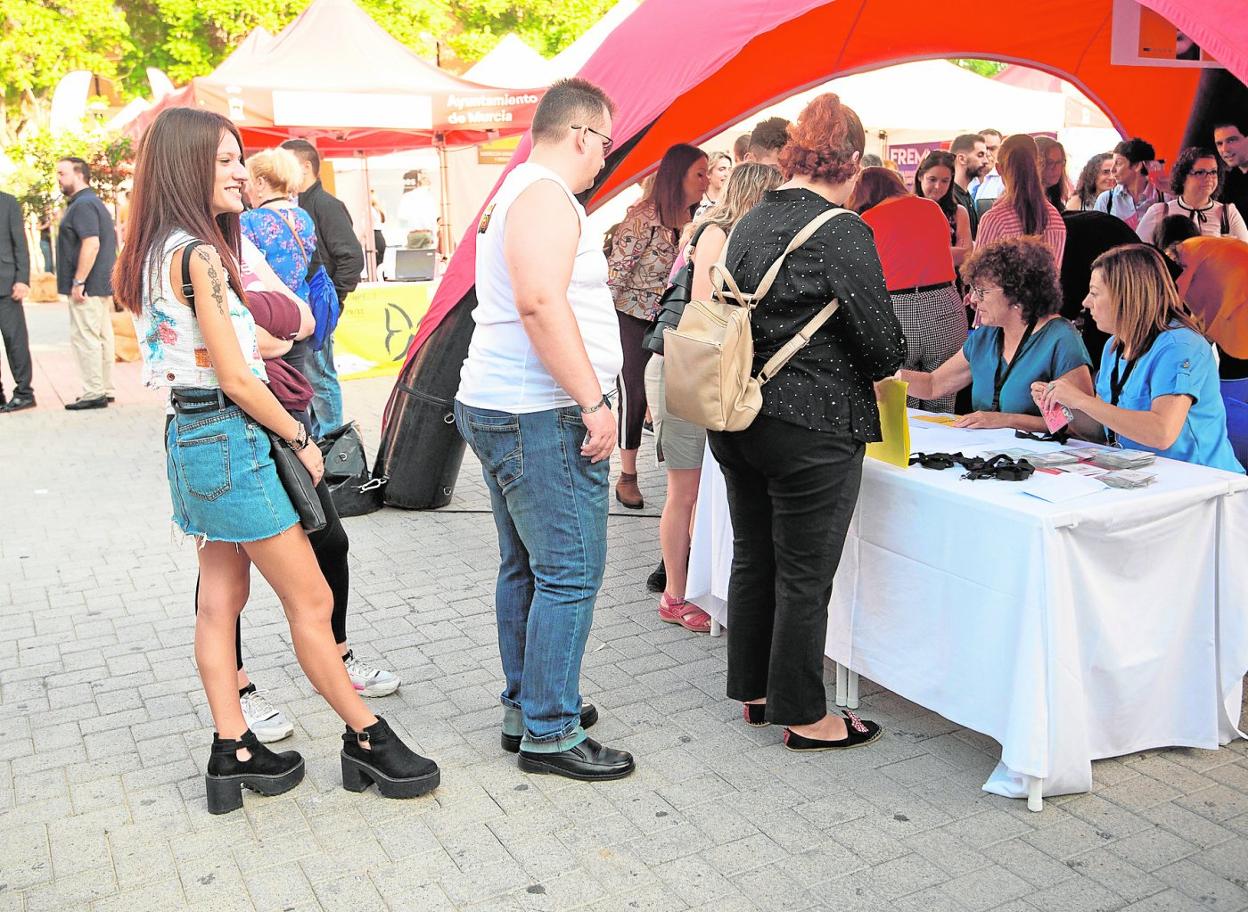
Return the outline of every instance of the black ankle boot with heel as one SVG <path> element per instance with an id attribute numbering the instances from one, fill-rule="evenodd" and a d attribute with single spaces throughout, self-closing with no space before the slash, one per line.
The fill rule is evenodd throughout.
<path id="1" fill-rule="evenodd" d="M 376 784 L 381 795 L 388 798 L 408 798 L 420 796 L 436 788 L 440 782 L 440 770 L 435 762 L 412 751 L 394 733 L 383 718 L 378 717 L 376 723 L 357 733 L 348 726 L 343 736 L 344 745 L 341 754 L 343 785 L 347 791 L 363 792 L 371 782 Z"/>
<path id="2" fill-rule="evenodd" d="M 217 816 L 243 807 L 241 789 L 245 787 L 269 797 L 291 790 L 303 780 L 305 770 L 303 757 L 296 751 L 275 752 L 269 749 L 248 728 L 239 739 L 221 739 L 215 732 L 206 777 L 207 803 L 209 812 Z M 251 753 L 248 760 L 239 760 L 236 752 L 244 748 Z"/>

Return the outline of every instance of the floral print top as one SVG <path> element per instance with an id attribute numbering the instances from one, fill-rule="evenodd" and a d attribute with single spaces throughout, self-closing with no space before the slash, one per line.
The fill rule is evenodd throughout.
<path id="1" fill-rule="evenodd" d="M 612 246 L 608 259 L 608 282 L 617 311 L 649 322 L 654 319 L 678 253 L 678 232 L 660 224 L 656 205 L 643 201 L 630 209 L 625 218 L 615 229 Z"/>
<path id="2" fill-rule="evenodd" d="M 145 277 L 141 312 L 135 322 L 143 362 L 142 379 L 145 385 L 152 388 L 217 389 L 220 385 L 195 315 L 190 308 L 177 299 L 169 275 L 173 253 L 193 239 L 184 231 L 174 231 L 166 242 L 160 259 L 158 284 L 152 282 L 153 275 Z M 254 318 L 228 284 L 226 294 L 229 316 L 245 360 L 254 376 L 267 383 L 267 372 L 259 351 Z"/>
<path id="3" fill-rule="evenodd" d="M 297 205 L 278 209 L 263 207 L 245 211 L 241 216 L 242 233 L 260 249 L 269 265 L 287 287 L 306 302 L 310 296 L 306 274 L 318 242 L 312 217 Z"/>

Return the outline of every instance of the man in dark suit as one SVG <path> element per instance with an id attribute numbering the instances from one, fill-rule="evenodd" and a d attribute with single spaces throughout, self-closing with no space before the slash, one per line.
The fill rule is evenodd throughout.
<path id="1" fill-rule="evenodd" d="M 13 396 L 6 404 L 2 386 L 0 386 L 0 412 L 7 413 L 35 407 L 35 401 L 31 385 L 32 367 L 25 316 L 22 302 L 29 292 L 30 262 L 21 208 L 14 196 L 0 192 L 0 334 L 15 384 Z"/>
<path id="2" fill-rule="evenodd" d="M 282 143 L 282 147 L 294 153 L 301 163 L 302 181 L 297 204 L 312 217 L 318 244 L 310 267 L 310 275 L 323 265 L 336 290 L 340 302 L 345 308 L 345 298 L 358 286 L 364 266 L 363 248 L 355 233 L 350 214 L 343 203 L 324 189 L 319 178 L 320 158 L 314 146 L 306 140 L 294 139 Z M 323 347 L 319 352 L 309 351 L 302 357 L 296 353 L 297 367 L 311 383 L 314 393 L 310 408 L 314 435 L 318 437 L 344 424 L 340 385 L 334 364 L 332 334 L 326 336 Z"/>

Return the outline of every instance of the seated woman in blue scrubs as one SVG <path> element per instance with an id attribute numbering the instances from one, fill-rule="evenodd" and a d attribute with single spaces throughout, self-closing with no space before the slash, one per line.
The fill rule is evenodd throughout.
<path id="1" fill-rule="evenodd" d="M 1058 380 L 1092 395 L 1091 361 L 1078 329 L 1058 314 L 1063 298 L 1050 248 L 1034 237 L 1018 237 L 998 241 L 976 249 L 961 266 L 962 277 L 971 290 L 971 299 L 976 309 L 976 325 L 960 351 L 931 373 L 903 370 L 896 375 L 909 384 L 908 395 L 924 400 L 950 395 L 970 384 L 973 413 L 958 417 L 955 426 L 973 428 L 1011 428 L 1042 433 L 1047 429 L 1031 393 L 1032 382 Z"/>
<path id="2" fill-rule="evenodd" d="M 1041 408 L 1054 401 L 1074 411 L 1073 430 L 1085 439 L 1102 440 L 1127 448 L 1150 450 L 1161 456 L 1243 474 L 1244 468 L 1236 461 L 1227 433 L 1227 421 L 1211 345 L 1196 320 L 1184 306 L 1159 251 L 1147 245 L 1125 245 L 1106 252 L 1093 262 L 1089 293 L 1083 303 L 1100 330 L 1112 334 L 1105 347 L 1094 396 L 1062 380 L 1033 385 L 1033 398 Z"/>

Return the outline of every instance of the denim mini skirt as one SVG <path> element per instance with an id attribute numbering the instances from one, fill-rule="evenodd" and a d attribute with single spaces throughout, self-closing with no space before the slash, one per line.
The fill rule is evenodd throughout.
<path id="1" fill-rule="evenodd" d="M 204 541 L 243 543 L 271 538 L 299 522 L 297 514 L 277 474 L 268 433 L 238 407 L 230 403 L 223 408 L 175 414 L 166 429 L 167 470 L 175 523 L 184 533 Z"/>

